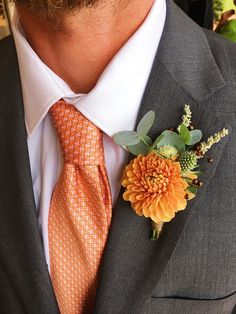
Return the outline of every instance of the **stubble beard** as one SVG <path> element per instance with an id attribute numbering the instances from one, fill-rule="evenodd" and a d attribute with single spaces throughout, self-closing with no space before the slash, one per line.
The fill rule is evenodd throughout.
<path id="1" fill-rule="evenodd" d="M 61 21 L 65 16 L 74 14 L 80 10 L 84 8 L 90 8 L 95 6 L 103 0 L 15 0 L 16 5 L 21 5 L 30 10 L 36 15 L 42 18 L 47 19 L 53 21 Z"/>

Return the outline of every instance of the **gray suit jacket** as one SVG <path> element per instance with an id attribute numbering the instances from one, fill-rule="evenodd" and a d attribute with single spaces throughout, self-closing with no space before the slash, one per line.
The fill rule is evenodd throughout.
<path id="1" fill-rule="evenodd" d="M 192 107 L 195 125 L 203 131 L 206 137 L 224 127 L 230 129 L 230 135 L 212 149 L 210 155 L 214 160 L 213 165 L 203 161 L 203 166 L 206 171 L 203 178 L 204 185 L 194 200 L 190 201 L 187 209 L 177 214 L 176 218 L 165 226 L 162 236 L 158 241 L 150 242 L 150 222 L 134 214 L 128 202 L 122 201 L 122 190 L 113 213 L 112 224 L 101 268 L 99 285 L 94 313 L 125 314 L 225 314 L 236 313 L 236 143 L 236 46 L 222 39 L 218 35 L 201 29 L 188 18 L 169 0 L 166 23 L 160 46 L 156 56 L 140 109 L 139 118 L 150 109 L 156 111 L 157 119 L 155 126 L 150 135 L 154 137 L 163 130 L 177 125 L 181 118 L 183 105 L 188 103 Z M 9 37 L 0 43 L 0 288 L 0 314 L 58 314 L 59 312 L 47 269 L 38 224 L 32 186 L 24 118 L 23 104 L 17 59 L 13 38 Z M 130 88 L 135 88 L 131 81 Z"/>

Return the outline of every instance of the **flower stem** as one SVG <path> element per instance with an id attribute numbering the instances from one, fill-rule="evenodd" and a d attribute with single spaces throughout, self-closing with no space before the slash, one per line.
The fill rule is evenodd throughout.
<path id="1" fill-rule="evenodd" d="M 162 231 L 164 223 L 163 222 L 159 222 L 157 223 L 152 221 L 152 231 L 151 240 L 153 241 L 158 239 Z"/>

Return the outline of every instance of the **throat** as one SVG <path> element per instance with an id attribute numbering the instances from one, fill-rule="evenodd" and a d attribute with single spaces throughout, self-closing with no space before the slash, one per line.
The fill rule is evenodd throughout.
<path id="1" fill-rule="evenodd" d="M 52 21 L 45 21 L 34 15 L 25 8 L 21 7 L 17 8 L 20 15 L 20 20 L 28 41 L 33 49 L 45 64 L 68 84 L 73 91 L 77 93 L 88 93 L 93 89 L 101 75 L 114 56 L 144 22 L 153 4 L 154 0 L 139 0 L 133 1 L 121 0 L 115 1 L 116 5 L 112 5 L 106 2 L 93 8 L 85 8 L 66 18 L 61 26 L 55 28 Z"/>

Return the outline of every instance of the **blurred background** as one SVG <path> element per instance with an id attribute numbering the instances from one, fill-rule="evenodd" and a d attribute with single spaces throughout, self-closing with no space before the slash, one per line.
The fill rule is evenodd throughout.
<path id="1" fill-rule="evenodd" d="M 175 0 L 176 4 L 190 17 L 197 23 L 201 26 L 219 33 L 230 40 L 236 42 L 236 17 L 235 13 L 236 5 L 236 0 Z"/>
<path id="2" fill-rule="evenodd" d="M 236 42 L 236 17 L 235 13 L 236 7 L 236 0 L 174 0 L 179 7 L 191 18 L 197 23 L 201 26 L 219 33 L 230 40 Z M 10 34 L 11 30 L 11 21 L 13 13 L 14 7 L 13 1 L 5 0 L 0 0 L 0 39 Z"/>
<path id="3" fill-rule="evenodd" d="M 9 1 L 5 0 L 0 0 L 0 39 L 10 34 L 10 23 L 13 12 L 13 3 Z"/>

